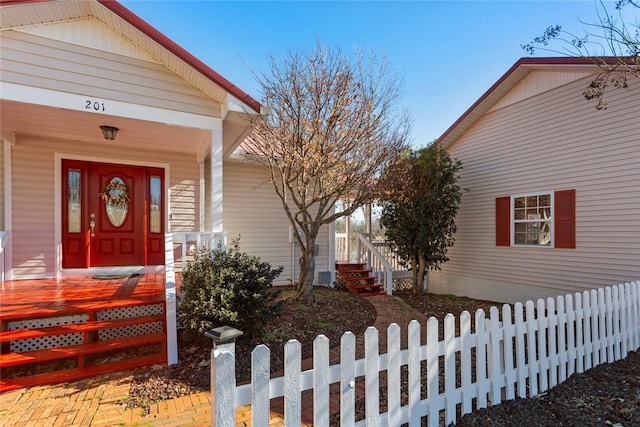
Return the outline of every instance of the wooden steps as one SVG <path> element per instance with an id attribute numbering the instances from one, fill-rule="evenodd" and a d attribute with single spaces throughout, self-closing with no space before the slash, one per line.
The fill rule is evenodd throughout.
<path id="1" fill-rule="evenodd" d="M 59 312 L 52 313 L 50 307 L 40 313 L 31 309 L 22 318 L 14 315 L 8 319 L 3 316 L 0 334 L 0 393 L 22 387 L 77 380 L 86 377 L 159 363 L 167 363 L 166 344 L 165 307 L 164 301 L 149 301 L 142 304 L 138 300 L 129 305 L 121 301 L 114 301 L 114 309 L 101 304 L 98 311 L 88 307 L 78 308 L 61 307 Z"/>
<path id="2" fill-rule="evenodd" d="M 377 282 L 375 277 L 371 276 L 371 270 L 364 268 L 367 266 L 363 263 L 336 263 L 336 270 L 339 278 L 345 285 L 348 290 L 361 296 L 368 296 L 384 294 L 383 287 Z"/>
<path id="3" fill-rule="evenodd" d="M 166 355 L 162 354 L 153 354 L 114 362 L 110 362 L 92 366 L 86 366 L 82 368 L 75 368 L 52 372 L 37 374 L 18 378 L 6 379 L 0 380 L 0 392 L 5 392 L 21 388 L 45 384 L 51 384 L 74 381 L 89 377 L 106 373 L 122 371 L 157 364 L 166 363 Z"/>

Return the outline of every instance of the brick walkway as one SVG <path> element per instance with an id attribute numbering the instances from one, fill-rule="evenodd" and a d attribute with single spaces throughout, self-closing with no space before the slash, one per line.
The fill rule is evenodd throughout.
<path id="1" fill-rule="evenodd" d="M 132 372 L 122 372 L 102 375 L 71 383 L 59 385 L 33 387 L 0 394 L 0 426 L 24 427 L 31 426 L 174 426 L 210 426 L 210 394 L 205 392 L 160 402 L 152 405 L 148 416 L 142 416 L 139 409 L 125 410 L 122 402 L 127 399 Z M 416 319 L 424 326 L 426 318 L 399 298 L 386 296 L 367 297 L 378 313 L 374 326 L 380 331 L 379 340 L 381 349 L 386 349 L 386 328 L 392 323 L 396 323 L 402 327 L 403 347 L 406 340 L 406 327 L 411 320 Z M 310 391 L 303 393 L 303 425 L 312 425 L 312 395 Z M 272 417 L 270 426 L 284 426 L 281 409 L 283 398 L 272 400 Z M 249 426 L 251 418 L 250 406 L 237 409 L 237 426 Z M 331 408 L 332 412 L 337 411 L 339 403 L 337 397 L 338 389 L 337 384 L 330 390 Z M 357 339 L 357 357 L 361 357 L 364 339 L 361 334 Z M 331 350 L 331 364 L 339 360 L 339 347 Z M 302 370 L 310 369 L 313 360 L 304 360 Z M 361 386 L 356 394 L 364 393 Z"/>

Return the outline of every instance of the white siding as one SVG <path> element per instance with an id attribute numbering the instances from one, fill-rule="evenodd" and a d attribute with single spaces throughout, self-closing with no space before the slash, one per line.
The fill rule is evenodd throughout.
<path id="1" fill-rule="evenodd" d="M 630 89 L 608 91 L 609 110 L 597 112 L 594 102 L 587 102 L 581 94 L 590 79 L 583 79 L 510 105 L 487 114 L 448 149 L 452 156 L 463 161 L 461 186 L 470 190 L 464 194 L 457 224 L 456 244 L 449 251 L 450 261 L 444 265 L 441 272 L 430 273 L 430 289 L 437 293 L 448 292 L 507 301 L 551 295 L 624 282 L 640 278 L 640 125 L 640 86 L 636 80 Z M 559 249 L 524 247 L 495 247 L 495 197 L 562 189 L 576 189 L 576 249 Z"/>
<path id="2" fill-rule="evenodd" d="M 4 164 L 5 146 L 4 141 L 0 138 L 0 231 L 5 230 L 5 185 L 5 176 L 4 178 L 5 171 Z"/>
<path id="3" fill-rule="evenodd" d="M 229 161 L 224 164 L 224 228 L 230 240 L 239 235 L 242 250 L 248 253 L 260 256 L 262 260 L 268 262 L 274 267 L 284 266 L 285 270 L 278 279 L 276 284 L 288 284 L 297 281 L 299 251 L 292 252 L 294 247 L 289 241 L 289 222 L 284 212 L 281 202 L 268 179 L 268 172 L 258 165 Z M 328 226 L 320 230 L 317 242 L 319 248 L 316 260 L 316 272 L 329 271 L 328 250 Z M 295 272 L 291 271 L 294 266 Z"/>
<path id="4" fill-rule="evenodd" d="M 55 272 L 55 242 L 54 203 L 58 195 L 55 188 L 55 154 L 74 154 L 75 158 L 111 162 L 138 162 L 142 165 L 149 164 L 169 164 L 169 211 L 173 218 L 169 222 L 170 231 L 189 231 L 198 229 L 199 193 L 199 168 L 195 156 L 182 155 L 174 153 L 158 152 L 151 153 L 139 150 L 115 151 L 107 144 L 84 144 L 77 142 L 58 141 L 26 137 L 18 137 L 12 153 L 13 175 L 13 259 L 14 277 L 40 277 L 53 276 Z"/>
<path id="5" fill-rule="evenodd" d="M 6 82 L 136 104 L 210 116 L 220 116 L 222 106 L 161 64 L 68 43 L 18 31 L 4 31 L 2 35 L 2 60 L 0 64 L 1 79 Z"/>
<path id="6" fill-rule="evenodd" d="M 495 104 L 489 111 L 494 111 L 539 94 L 546 91 L 582 78 L 589 75 L 587 71 L 579 72 L 574 72 L 532 71 L 525 77 L 510 91 Z"/>
<path id="7" fill-rule="evenodd" d="M 22 28 L 18 31 L 29 33 L 40 36 L 94 48 L 98 49 L 151 61 L 152 57 L 141 48 L 129 42 L 126 42 L 122 35 L 110 30 L 104 23 L 95 18 L 87 18 L 61 22 L 57 22 L 49 24 L 44 24 Z"/>

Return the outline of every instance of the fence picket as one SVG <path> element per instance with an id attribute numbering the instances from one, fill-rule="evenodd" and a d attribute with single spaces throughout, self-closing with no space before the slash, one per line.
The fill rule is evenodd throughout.
<path id="1" fill-rule="evenodd" d="M 478 309 L 475 314 L 476 318 L 475 323 L 476 347 L 475 357 L 477 396 L 477 408 L 487 408 L 487 396 L 490 390 L 490 381 L 487 374 L 487 348 L 489 336 L 486 330 L 486 322 L 484 310 Z"/>
<path id="2" fill-rule="evenodd" d="M 264 345 L 260 345 L 255 347 L 251 354 L 251 375 L 252 397 L 252 425 L 259 427 L 264 427 L 269 425 L 269 407 L 270 403 L 269 394 L 270 366 L 270 349 Z"/>
<path id="3" fill-rule="evenodd" d="M 593 366 L 593 346 L 592 342 L 593 338 L 591 330 L 592 328 L 592 318 L 593 316 L 591 306 L 591 295 L 589 291 L 584 291 L 582 300 L 583 304 L 583 314 L 584 312 L 583 326 L 584 354 L 584 362 L 583 367 L 585 372 Z"/>
<path id="4" fill-rule="evenodd" d="M 432 317 L 427 320 L 427 386 L 428 408 L 428 427 L 439 427 L 440 394 L 439 396 L 439 357 L 438 353 L 439 341 L 438 320 Z M 412 366 L 414 376 L 420 377 L 420 362 L 418 357 L 418 360 L 410 359 L 409 371 L 410 381 L 412 373 Z M 419 426 L 420 419 L 416 411 L 411 411 L 411 418 L 410 427 Z M 416 391 L 410 388 L 409 393 L 418 393 L 418 397 L 420 388 L 418 379 L 417 388 L 414 380 L 410 382 L 412 388 L 416 387 Z M 411 357 L 411 345 L 409 348 Z"/>
<path id="5" fill-rule="evenodd" d="M 499 312 L 496 306 L 490 308 L 490 323 L 489 321 L 490 339 L 487 355 L 488 365 L 488 375 L 491 380 L 491 386 L 490 399 L 493 406 L 501 402 L 501 387 L 502 385 L 499 379 L 502 375 L 501 362 L 501 353 L 500 349 L 501 337 L 498 333 L 499 329 Z"/>
<path id="6" fill-rule="evenodd" d="M 409 323 L 408 328 L 408 392 L 409 414 L 409 427 L 420 426 L 420 416 L 419 405 L 421 397 L 420 394 L 421 390 L 420 386 L 421 380 L 420 362 L 421 358 L 420 353 L 420 344 L 421 330 L 419 322 L 414 320 Z M 430 344 L 429 337 L 427 339 L 427 349 L 434 346 L 437 348 L 438 338 L 436 334 L 435 341 Z"/>
<path id="7" fill-rule="evenodd" d="M 591 367 L 599 365 L 601 363 L 600 350 L 600 334 L 599 321 L 598 298 L 597 291 L 593 289 L 590 293 L 591 323 L 592 345 L 592 360 Z"/>
<path id="8" fill-rule="evenodd" d="M 631 334 L 630 342 L 631 348 L 636 349 L 640 346 L 640 329 L 636 326 L 640 324 L 640 281 L 633 283 L 634 286 L 630 286 L 630 294 L 629 303 L 630 307 L 629 314 L 630 319 L 629 320 L 630 336 Z"/>
<path id="9" fill-rule="evenodd" d="M 314 426 L 325 427 L 329 427 L 329 413 L 330 415 L 329 405 L 329 341 L 327 337 L 323 335 L 318 335 L 313 342 L 313 411 Z"/>
<path id="10" fill-rule="evenodd" d="M 388 421 L 388 426 L 397 426 L 401 425 L 401 357 L 400 348 L 401 350 L 401 330 L 398 324 L 392 323 L 387 330 L 387 348 L 388 360 L 387 369 Z M 419 338 L 419 324 L 416 322 L 418 330 L 418 340 Z M 408 339 L 412 339 L 411 334 Z"/>
<path id="11" fill-rule="evenodd" d="M 567 317 L 565 309 L 565 298 L 562 296 L 558 296 L 557 299 L 556 311 L 557 323 L 557 356 L 559 361 L 558 378 L 558 383 L 562 383 L 567 379 L 568 361 L 571 352 L 569 340 L 569 329 L 573 329 L 567 323 Z"/>
<path id="12" fill-rule="evenodd" d="M 613 313 L 612 318 L 612 340 L 614 361 L 620 360 L 621 356 L 621 342 L 622 342 L 620 330 L 620 314 L 621 316 L 620 307 L 620 302 L 619 298 L 622 285 L 612 286 L 611 300 L 612 298 L 612 309 Z"/>
<path id="13" fill-rule="evenodd" d="M 300 377 L 301 371 L 301 359 L 302 347 L 300 342 L 296 340 L 290 340 L 285 344 L 284 351 L 285 364 L 284 369 L 285 378 L 284 395 L 284 410 L 285 426 L 290 427 L 299 426 L 301 422 L 301 381 Z"/>
<path id="14" fill-rule="evenodd" d="M 365 402 L 366 424 L 373 427 L 380 425 L 379 410 L 379 372 L 380 370 L 378 330 L 373 327 L 368 327 L 365 332 L 365 381 L 366 387 Z"/>
<path id="15" fill-rule="evenodd" d="M 548 390 L 548 377 L 549 363 L 547 355 L 547 327 L 548 327 L 545 302 L 543 299 L 538 299 L 537 303 L 538 345 L 538 354 L 539 390 L 543 392 Z"/>
<path id="16" fill-rule="evenodd" d="M 477 390 L 473 386 L 472 381 L 471 368 L 472 370 L 471 357 L 471 353 L 473 346 L 473 342 L 471 332 L 471 316 L 468 311 L 463 311 L 460 316 L 460 334 L 461 344 L 460 359 L 462 403 L 461 408 L 462 414 L 471 413 L 473 409 L 472 406 L 472 401 L 475 396 L 476 398 Z"/>
<path id="17" fill-rule="evenodd" d="M 555 300 L 551 297 L 547 299 L 547 313 L 546 317 L 547 321 L 547 327 L 548 347 L 547 351 L 548 369 L 548 386 L 551 388 L 558 384 L 558 370 L 560 362 L 559 361 L 557 337 L 557 329 L 558 319 L 555 307 Z"/>
<path id="18" fill-rule="evenodd" d="M 343 334 L 340 344 L 340 365 L 329 366 L 329 340 L 321 334 L 314 340 L 313 369 L 301 372 L 301 344 L 295 340 L 287 341 L 285 349 L 284 377 L 270 378 L 270 350 L 265 345 L 257 346 L 251 354 L 251 384 L 235 387 L 235 358 L 231 352 L 212 350 L 211 375 L 212 392 L 211 425 L 226 427 L 235 426 L 235 407 L 252 403 L 252 426 L 269 426 L 270 399 L 284 397 L 285 426 L 302 425 L 302 391 L 313 390 L 313 423 L 318 426 L 329 426 L 330 411 L 330 384 L 340 382 L 340 425 L 347 427 L 364 426 L 395 426 L 403 424 L 437 426 L 454 422 L 458 414 L 466 414 L 475 409 L 486 407 L 489 398 L 494 405 L 507 398 L 534 396 L 564 381 L 575 372 L 582 372 L 598 364 L 618 360 L 640 347 L 640 281 L 603 289 L 593 290 L 534 302 L 516 303 L 513 308 L 506 304 L 502 308 L 492 307 L 488 321 L 483 310 L 476 310 L 473 333 L 470 314 L 466 311 L 460 314 L 458 335 L 456 335 L 456 318 L 450 314 L 444 318 L 444 339 L 439 341 L 438 319 L 429 318 L 426 325 L 427 343 L 421 345 L 421 324 L 414 320 L 408 325 L 408 350 L 401 350 L 401 328 L 395 323 L 387 328 L 387 354 L 380 354 L 379 331 L 371 326 L 365 333 L 365 358 L 355 360 L 356 339 L 352 333 Z M 365 385 L 365 419 L 355 422 L 356 378 L 363 376 Z M 387 370 L 387 412 L 380 415 L 380 372 Z M 401 390 L 403 363 L 408 367 L 408 390 Z M 426 385 L 421 385 L 421 365 L 426 360 Z M 408 392 L 408 405 L 402 406 L 401 392 Z M 444 363 L 444 376 L 440 378 L 440 363 Z M 426 386 L 427 398 L 422 400 L 421 391 Z M 472 373 L 472 357 L 475 364 L 475 381 Z M 458 384 L 457 367 L 458 362 L 460 374 Z"/>
<path id="19" fill-rule="evenodd" d="M 456 418 L 456 405 L 458 402 L 456 390 L 456 348 L 455 325 L 455 318 L 450 312 L 445 316 L 444 323 L 444 330 L 445 352 L 444 356 L 445 374 L 444 382 L 445 384 L 445 420 L 446 426 L 454 422 Z"/>
<path id="20" fill-rule="evenodd" d="M 604 290 L 605 308 L 605 323 L 606 337 L 607 361 L 610 363 L 614 361 L 614 347 L 613 322 L 614 312 L 612 300 L 611 287 L 609 287 Z"/>
<path id="21" fill-rule="evenodd" d="M 355 335 L 351 332 L 347 332 L 341 338 L 341 356 L 340 360 L 341 372 L 340 389 L 341 387 L 340 400 L 340 425 L 346 427 L 353 427 L 355 423 L 355 348 L 356 340 Z"/>
<path id="22" fill-rule="evenodd" d="M 524 321 L 524 308 L 522 303 L 519 302 L 514 305 L 516 344 L 517 370 L 517 385 L 518 397 L 525 398 L 527 393 L 528 366 L 526 362 L 526 336 L 527 332 L 526 325 Z"/>
<path id="23" fill-rule="evenodd" d="M 597 290 L 597 301 L 598 323 L 599 332 L 598 335 L 599 351 L 600 363 L 611 362 L 612 360 L 608 359 L 608 342 L 606 332 L 606 320 L 607 308 L 605 300 L 604 290 L 605 289 L 601 288 Z"/>
<path id="24" fill-rule="evenodd" d="M 512 322 L 512 315 L 511 306 L 505 303 L 502 308 L 503 349 L 505 385 L 505 398 L 512 401 L 515 397 L 515 383 L 517 382 L 516 371 L 514 365 L 514 353 L 513 342 L 515 334 L 515 326 Z"/>
<path id="25" fill-rule="evenodd" d="M 535 310 L 533 301 L 526 301 L 526 308 L 527 337 L 528 353 L 529 383 L 528 397 L 531 397 L 537 394 L 538 386 L 538 364 L 536 344 L 536 340 L 537 324 L 535 318 Z"/>

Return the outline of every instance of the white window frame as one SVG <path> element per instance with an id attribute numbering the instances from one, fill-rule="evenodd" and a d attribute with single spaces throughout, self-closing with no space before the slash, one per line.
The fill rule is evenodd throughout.
<path id="1" fill-rule="evenodd" d="M 543 191 L 510 195 L 510 223 L 511 231 L 510 242 L 511 246 L 527 248 L 554 248 L 555 244 L 555 229 L 554 231 L 555 213 L 554 200 L 555 198 L 553 189 L 548 191 Z M 515 198 L 538 196 L 545 195 L 549 193 L 550 201 L 550 216 L 549 220 L 550 232 L 550 245 L 536 245 L 516 243 L 515 240 L 516 229 L 515 208 Z M 527 220 L 518 220 L 518 223 L 527 222 Z"/>

